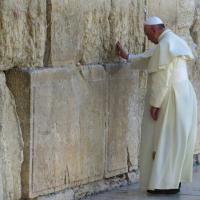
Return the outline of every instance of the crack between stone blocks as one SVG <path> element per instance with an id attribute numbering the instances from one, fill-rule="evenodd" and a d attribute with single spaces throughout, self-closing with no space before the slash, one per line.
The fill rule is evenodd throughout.
<path id="1" fill-rule="evenodd" d="M 45 50 L 44 54 L 43 63 L 44 66 L 48 66 L 52 63 L 51 56 L 51 40 L 52 34 L 51 36 L 52 22 L 52 0 L 46 0 L 46 20 L 47 24 L 46 29 L 46 35 Z"/>
<path id="2" fill-rule="evenodd" d="M 146 20 L 148 16 L 148 0 L 144 0 L 144 20 Z M 145 51 L 147 47 L 147 40 L 145 36 L 144 37 L 142 50 Z"/>
<path id="3" fill-rule="evenodd" d="M 110 52 L 109 53 L 111 57 L 114 53 L 113 49 L 114 47 L 114 45 L 113 45 L 115 41 L 113 41 L 114 30 L 115 30 L 114 24 L 113 22 L 114 14 L 113 10 L 115 9 L 114 6 L 113 0 L 110 0 L 110 9 L 108 17 L 108 19 L 110 31 L 109 35 L 110 39 L 109 42 L 110 40 L 110 45 L 109 43 L 110 48 Z"/>
<path id="4" fill-rule="evenodd" d="M 194 35 L 192 34 L 194 34 L 193 31 L 195 25 L 197 18 L 196 20 L 198 13 L 197 12 L 197 8 L 195 8 L 193 21 L 190 27 L 190 34 L 192 39 L 195 44 L 197 42 L 195 41 L 196 39 Z"/>
<path id="5" fill-rule="evenodd" d="M 104 140 L 105 138 L 104 142 L 105 140 L 104 146 L 105 150 L 104 165 L 104 178 L 106 178 L 108 171 L 108 161 L 107 163 L 108 157 L 108 153 L 107 155 L 108 149 L 108 142 L 109 128 L 110 124 L 109 126 L 109 120 L 110 116 L 109 115 L 110 99 L 109 90 L 110 86 L 109 77 L 110 75 L 108 74 L 110 73 L 106 74 L 106 97 L 105 118 L 105 127 L 104 125 L 105 130 L 103 131 L 105 131 Z M 105 66 L 104 69 L 105 71 Z"/>
<path id="6" fill-rule="evenodd" d="M 81 67 L 85 65 L 76 65 L 77 68 L 76 68 L 78 72 L 82 79 L 86 81 L 86 79 L 83 72 Z"/>
<path id="7" fill-rule="evenodd" d="M 198 41 L 198 29 L 200 22 L 199 24 L 199 19 L 200 15 L 198 11 L 199 10 L 200 12 L 200 6 L 199 8 L 196 4 L 195 6 L 194 14 L 193 16 L 193 20 L 189 29 L 189 33 L 193 43 L 191 47 L 193 53 L 195 57 L 195 65 L 197 65 L 197 62 L 200 57 L 199 52 L 198 54 L 200 46 L 198 45 L 200 45 Z"/>
<path id="8" fill-rule="evenodd" d="M 127 160 L 128 172 L 130 171 L 130 168 L 132 165 L 130 158 L 129 150 L 127 146 Z"/>
<path id="9" fill-rule="evenodd" d="M 64 181 L 65 185 L 67 185 L 67 181 L 68 179 L 68 184 L 70 184 L 70 177 L 68 165 L 67 164 L 66 169 Z"/>

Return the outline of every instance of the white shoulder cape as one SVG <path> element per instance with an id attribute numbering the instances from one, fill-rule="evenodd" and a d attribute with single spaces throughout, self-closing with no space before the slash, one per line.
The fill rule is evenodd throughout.
<path id="1" fill-rule="evenodd" d="M 149 73 L 155 72 L 161 69 L 165 69 L 167 65 L 169 65 L 175 57 L 184 56 L 186 60 L 190 60 L 195 58 L 194 57 L 191 50 L 186 42 L 170 30 L 165 30 L 161 35 L 159 38 L 159 43 L 155 49 L 155 50 L 150 60 L 148 65 L 148 69 Z"/>

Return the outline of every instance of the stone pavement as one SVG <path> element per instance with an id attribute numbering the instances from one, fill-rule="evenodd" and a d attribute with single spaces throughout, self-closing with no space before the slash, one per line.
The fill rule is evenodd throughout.
<path id="1" fill-rule="evenodd" d="M 193 182 L 188 184 L 189 183 L 186 184 L 182 183 L 181 191 L 179 194 L 167 195 L 156 195 L 148 194 L 139 190 L 139 184 L 135 184 L 124 187 L 119 188 L 112 191 L 99 194 L 89 197 L 84 200 L 200 200 L 200 166 L 196 167 L 195 166 L 194 169 L 193 178 Z"/>

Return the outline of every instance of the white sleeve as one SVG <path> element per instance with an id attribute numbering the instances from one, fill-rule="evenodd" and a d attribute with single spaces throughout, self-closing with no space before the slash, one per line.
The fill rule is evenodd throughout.
<path id="1" fill-rule="evenodd" d="M 169 87 L 170 75 L 170 71 L 166 66 L 166 69 L 163 69 L 156 72 L 154 72 L 149 75 L 152 80 L 151 80 L 152 82 L 150 94 L 150 102 L 149 102 L 151 106 L 155 107 L 160 108 L 162 104 L 167 92 Z"/>
<path id="2" fill-rule="evenodd" d="M 151 57 L 153 55 L 155 48 L 152 48 L 148 50 L 143 53 L 139 54 L 128 54 L 128 61 L 131 61 L 135 59 L 147 59 Z"/>

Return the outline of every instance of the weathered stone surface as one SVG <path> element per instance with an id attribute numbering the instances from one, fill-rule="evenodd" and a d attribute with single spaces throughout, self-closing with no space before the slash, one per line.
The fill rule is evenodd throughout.
<path id="1" fill-rule="evenodd" d="M 122 177 L 116 177 L 108 179 L 103 179 L 105 180 L 98 181 L 88 184 L 80 186 L 81 187 L 74 188 L 75 196 L 74 200 L 84 199 L 84 198 L 93 194 L 94 194 L 105 191 L 112 190 L 112 189 L 127 185 L 127 181 L 125 175 L 120 176 Z"/>
<path id="2" fill-rule="evenodd" d="M 200 91 L 199 93 L 200 83 L 199 79 L 200 73 L 200 31 L 199 33 L 200 27 L 200 2 L 196 0 L 195 3 L 195 12 L 193 24 L 191 27 L 190 32 L 191 30 L 191 35 L 193 39 L 197 46 L 196 48 L 197 52 L 197 57 L 195 65 L 192 68 L 191 73 L 191 77 L 193 81 L 193 83 L 195 87 L 198 99 L 198 102 L 200 101 Z M 200 151 L 200 134 L 198 134 L 196 149 L 196 153 L 199 153 Z M 198 120 L 199 128 L 199 132 L 200 130 L 200 115 L 199 118 L 199 122 Z M 200 104 L 198 103 L 198 110 L 200 110 Z"/>
<path id="3" fill-rule="evenodd" d="M 138 151 L 139 147 L 140 135 L 141 118 L 143 110 L 143 103 L 142 98 L 144 95 L 144 89 L 140 88 L 140 79 L 143 75 L 137 70 L 133 70 L 130 66 L 124 67 L 116 66 L 112 66 L 117 69 L 111 71 L 108 75 L 109 82 L 108 89 L 108 128 L 107 143 L 106 173 L 106 177 L 111 177 L 118 174 L 127 172 L 129 166 L 129 169 L 138 169 Z"/>
<path id="4" fill-rule="evenodd" d="M 34 199 L 35 200 L 74 200 L 74 195 L 75 195 L 73 191 L 74 190 L 64 190 L 66 191 L 55 193 L 56 194 L 51 194 L 46 196 L 42 196 Z"/>
<path id="5" fill-rule="evenodd" d="M 143 47 L 143 28 L 142 24 L 143 20 L 143 1 L 135 0 L 114 0 L 102 0 L 98 1 L 82 0 L 48 0 L 49 5 L 48 8 L 48 23 L 50 26 L 48 31 L 49 37 L 48 36 L 49 52 L 46 58 L 46 64 L 54 66 L 64 66 L 68 63 L 100 63 L 109 61 L 115 59 L 115 44 L 117 40 L 121 40 L 125 43 L 127 48 L 136 52 L 141 51 Z"/>
<path id="6" fill-rule="evenodd" d="M 0 76 L 0 133 L 0 199 L 5 200 L 9 200 L 20 199 L 21 195 L 21 179 L 20 175 L 21 171 L 21 165 L 23 160 L 22 151 L 23 147 L 23 143 L 18 118 L 16 113 L 15 104 L 14 100 L 7 87 L 5 81 L 5 75 L 1 71 Z"/>
<path id="7" fill-rule="evenodd" d="M 197 46 L 196 49 L 197 47 L 198 56 L 200 56 L 200 34 L 199 30 L 200 26 L 200 2 L 197 0 L 196 0 L 195 7 L 194 20 L 192 25 L 190 29 L 190 32 L 194 42 L 195 44 L 196 42 Z"/>
<path id="8" fill-rule="evenodd" d="M 42 67 L 43 65 L 64 66 L 69 63 L 100 63 L 110 61 L 115 59 L 115 44 L 117 40 L 122 40 L 127 48 L 134 52 L 140 52 L 143 48 L 143 29 L 142 24 L 144 16 L 143 14 L 144 2 L 137 0 L 126 0 L 125 4 L 123 0 L 103 0 L 99 1 L 79 0 L 49 0 L 43 1 L 37 0 L 33 1 L 29 0 L 0 0 L 1 7 L 0 12 L 1 25 L 0 42 L 1 46 L 0 55 L 1 60 L 0 65 L 0 69 L 8 69 L 14 66 L 22 67 L 23 66 L 38 66 Z"/>
<path id="9" fill-rule="evenodd" d="M 115 70 L 105 72 L 104 67 L 100 65 L 81 66 L 64 68 L 30 69 L 17 69 L 7 72 L 8 84 L 16 99 L 17 109 L 20 120 L 25 143 L 24 156 L 25 161 L 23 162 L 22 175 L 23 197 L 34 197 L 67 188 L 77 186 L 99 180 L 128 172 L 128 166 L 130 170 L 137 169 L 138 148 L 140 136 L 140 129 L 142 110 L 142 95 L 144 95 L 144 90 L 143 85 L 140 79 L 144 78 L 139 71 L 131 69 L 131 66 L 125 67 L 115 66 Z"/>
<path id="10" fill-rule="evenodd" d="M 0 70 L 8 69 L 14 66 L 22 67 L 23 66 L 43 66 L 43 58 L 45 49 L 46 27 L 46 1 L 42 0 L 5 0 L 0 0 L 0 47 L 1 45 L 0 54 Z"/>
<path id="11" fill-rule="evenodd" d="M 187 0 L 180 0 L 178 1 L 177 18 L 177 32 L 189 42 L 190 42 L 191 38 L 190 32 L 190 28 L 192 25 L 194 19 L 195 7 L 195 1 Z"/>
<path id="12" fill-rule="evenodd" d="M 195 9 L 193 23 L 191 27 L 190 28 L 190 32 L 193 39 L 193 40 L 197 45 L 198 56 L 200 56 L 200 35 L 199 31 L 200 23 L 200 2 L 197 0 L 195 0 Z"/>
<path id="13" fill-rule="evenodd" d="M 132 171 L 134 172 L 129 172 L 127 175 L 127 179 L 129 184 L 133 184 L 138 182 L 139 180 L 139 173 L 136 171 Z"/>
<path id="14" fill-rule="evenodd" d="M 32 197 L 60 190 L 65 188 L 82 184 L 97 180 L 102 179 L 104 174 L 105 136 L 104 125 L 105 127 L 105 88 L 106 78 L 104 70 L 102 66 L 89 66 L 79 72 L 75 67 L 66 69 L 62 68 L 54 69 L 30 69 L 14 70 L 8 74 L 8 82 L 13 83 L 9 85 L 15 96 L 18 112 L 22 127 L 23 135 L 25 142 L 24 156 L 25 160 L 22 171 L 23 185 L 23 192 L 25 197 Z"/>
<path id="15" fill-rule="evenodd" d="M 97 194 L 104 191 L 108 191 L 113 189 L 116 188 L 127 185 L 127 179 L 125 175 L 118 177 L 117 177 L 101 180 L 97 181 L 87 184 L 81 185 L 72 189 L 68 189 L 44 196 L 34 198 L 34 200 L 74 200 L 85 199 L 85 197 L 87 197 L 91 195 Z M 128 176 L 131 178 L 128 180 L 135 183 L 138 179 L 138 175 L 137 172 L 133 172 Z"/>

